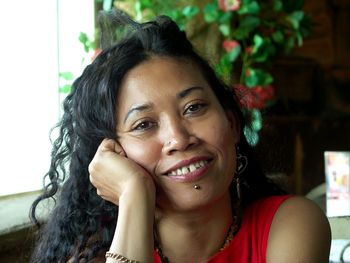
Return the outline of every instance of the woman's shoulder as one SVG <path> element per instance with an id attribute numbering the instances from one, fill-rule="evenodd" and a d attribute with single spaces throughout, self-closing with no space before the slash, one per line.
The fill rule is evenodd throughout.
<path id="1" fill-rule="evenodd" d="M 330 226 L 327 218 L 324 212 L 312 201 L 302 196 L 292 196 L 284 201 L 278 208 L 272 222 L 268 239 L 267 256 L 267 262 L 328 262 L 329 253 L 331 238 Z"/>
<path id="2" fill-rule="evenodd" d="M 258 217 L 261 224 L 262 223 L 262 219 L 269 227 L 279 207 L 286 201 L 286 200 L 291 198 L 291 195 L 275 195 L 271 196 L 265 196 L 246 204 L 243 215 L 243 220 L 246 221 L 253 221 L 257 220 Z"/>

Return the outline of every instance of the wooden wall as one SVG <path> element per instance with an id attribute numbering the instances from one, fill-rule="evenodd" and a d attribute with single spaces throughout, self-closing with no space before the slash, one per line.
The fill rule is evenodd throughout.
<path id="1" fill-rule="evenodd" d="M 325 177 L 324 173 L 323 152 L 327 150 L 350 150 L 350 0 L 305 0 L 305 11 L 311 14 L 314 23 L 312 35 L 304 41 L 304 45 L 296 50 L 291 56 L 279 60 L 274 66 L 275 85 L 278 101 L 264 113 L 264 126 L 261 136 L 261 141 L 257 148 L 265 170 L 270 173 L 280 173 L 288 175 L 290 179 L 290 190 L 295 193 L 305 194 L 319 184 L 324 182 Z"/>

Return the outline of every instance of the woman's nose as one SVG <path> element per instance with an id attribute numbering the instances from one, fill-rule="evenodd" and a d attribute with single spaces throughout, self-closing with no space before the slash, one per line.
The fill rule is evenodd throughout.
<path id="1" fill-rule="evenodd" d="M 162 131 L 160 131 L 164 134 L 163 141 L 163 152 L 167 154 L 171 154 L 177 151 L 184 151 L 188 149 L 197 144 L 199 140 L 191 131 L 190 126 L 183 123 L 179 120 L 174 120 L 166 125 Z"/>

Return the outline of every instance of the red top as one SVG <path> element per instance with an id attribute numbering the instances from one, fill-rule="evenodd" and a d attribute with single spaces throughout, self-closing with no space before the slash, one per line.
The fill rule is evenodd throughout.
<path id="1" fill-rule="evenodd" d="M 225 263 L 229 262 L 240 263 L 266 263 L 266 252 L 268 236 L 271 224 L 274 216 L 277 210 L 284 200 L 290 197 L 290 195 L 285 195 L 283 196 L 273 196 L 261 198 L 248 206 L 245 211 L 243 217 L 242 224 L 240 229 L 234 238 L 224 250 L 220 251 L 207 261 L 207 263 Z M 154 263 L 162 263 L 158 254 L 155 250 L 154 255 Z"/>

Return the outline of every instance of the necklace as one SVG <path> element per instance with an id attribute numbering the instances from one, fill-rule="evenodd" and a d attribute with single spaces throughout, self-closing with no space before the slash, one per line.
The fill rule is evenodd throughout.
<path id="1" fill-rule="evenodd" d="M 219 250 L 220 251 L 224 250 L 229 244 L 232 240 L 237 232 L 239 228 L 238 220 L 235 216 L 233 222 L 228 231 L 224 241 L 222 245 Z M 155 248 L 161 259 L 161 262 L 164 263 L 170 263 L 169 259 L 164 255 L 161 247 L 158 241 L 157 235 L 155 235 Z"/>

